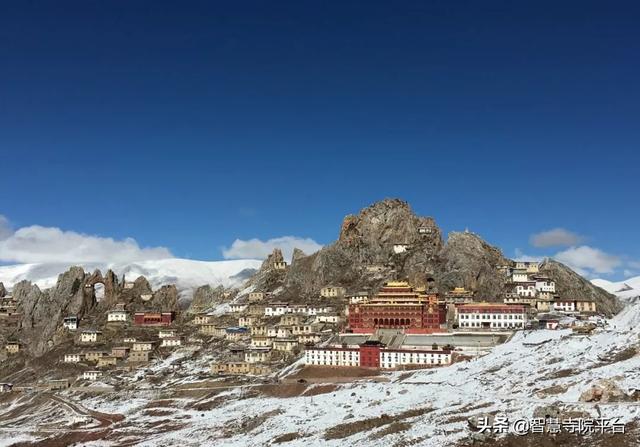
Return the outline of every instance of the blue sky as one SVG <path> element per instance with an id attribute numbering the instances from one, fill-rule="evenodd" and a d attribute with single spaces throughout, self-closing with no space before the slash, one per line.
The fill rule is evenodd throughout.
<path id="1" fill-rule="evenodd" d="M 131 237 L 141 247 L 165 247 L 173 256 L 219 260 L 234 241 L 292 236 L 327 243 L 336 239 L 342 217 L 384 197 L 402 197 L 420 214 L 434 216 L 444 231 L 472 229 L 513 257 L 517 252 L 532 256 L 564 254 L 564 259 L 586 274 L 617 279 L 640 272 L 639 209 L 637 205 L 640 128 L 640 28 L 640 7 L 632 2 L 402 2 L 277 2 L 62 2 L 4 2 L 0 7 L 0 165 L 3 186 L 0 190 L 0 232 L 0 258 L 4 263 L 35 260 L 14 238 L 20 228 L 55 228 L 118 241 Z M 580 237 L 551 238 L 538 247 L 531 245 L 530 236 L 559 227 Z M 39 260 L 66 250 L 63 242 Z"/>

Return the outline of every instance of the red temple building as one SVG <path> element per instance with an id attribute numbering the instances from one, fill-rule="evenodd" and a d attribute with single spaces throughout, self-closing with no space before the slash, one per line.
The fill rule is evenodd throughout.
<path id="1" fill-rule="evenodd" d="M 134 324 L 137 325 L 149 326 L 152 325 L 170 325 L 175 318 L 175 312 L 136 312 L 134 316 Z"/>
<path id="2" fill-rule="evenodd" d="M 446 328 L 446 304 L 438 302 L 437 294 L 428 294 L 423 291 L 414 289 L 407 282 L 393 281 L 385 284 L 377 295 L 363 303 L 349 304 L 349 327 L 353 332 L 362 333 L 370 333 L 382 328 L 402 329 L 407 333 L 426 333 L 435 332 Z"/>

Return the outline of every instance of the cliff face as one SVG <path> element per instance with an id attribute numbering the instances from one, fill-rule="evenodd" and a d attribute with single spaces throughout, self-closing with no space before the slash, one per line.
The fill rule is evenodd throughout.
<path id="1" fill-rule="evenodd" d="M 260 291 L 278 291 L 283 298 L 302 299 L 317 296 L 322 287 L 329 284 L 342 286 L 353 292 L 364 289 L 377 289 L 384 281 L 392 279 L 408 279 L 412 284 L 443 292 L 459 286 L 475 291 L 478 298 L 490 301 L 502 301 L 505 291 L 504 277 L 497 267 L 511 263 L 499 250 L 472 233 L 451 233 L 444 244 L 440 230 L 433 218 L 417 216 L 406 202 L 395 199 L 386 199 L 362 210 L 359 214 L 346 216 L 341 226 L 338 240 L 315 253 L 307 255 L 298 250 L 294 252 L 292 263 L 285 272 L 272 270 L 269 258 L 248 284 Z M 562 296 L 593 299 L 605 313 L 614 313 L 621 307 L 614 297 L 561 264 L 554 262 L 542 270 L 558 282 L 558 289 Z"/>
<path id="2" fill-rule="evenodd" d="M 151 288 L 147 280 L 143 277 L 138 278 L 131 289 L 125 289 L 111 270 L 103 276 L 99 270 L 87 275 L 81 267 L 71 267 L 68 271 L 60 275 L 55 287 L 44 291 L 27 281 L 22 281 L 13 287 L 13 297 L 17 300 L 20 317 L 17 327 L 8 332 L 4 332 L 2 336 L 20 341 L 29 355 L 38 357 L 70 336 L 61 327 L 65 316 L 78 316 L 82 327 L 82 321 L 86 318 L 91 320 L 107 311 L 117 302 L 123 302 L 128 311 L 145 310 L 177 310 L 178 291 L 174 286 L 166 286 L 153 293 L 152 298 L 146 301 L 141 298 L 141 294 L 152 294 Z M 95 285 L 104 283 L 105 295 L 99 302 L 96 298 Z"/>

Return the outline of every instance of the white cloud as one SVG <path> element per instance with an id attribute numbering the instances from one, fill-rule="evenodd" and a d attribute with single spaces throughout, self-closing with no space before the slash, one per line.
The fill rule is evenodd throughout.
<path id="1" fill-rule="evenodd" d="M 119 240 L 83 234 L 71 231 L 65 231 L 54 227 L 32 226 L 20 228 L 14 232 L 10 230 L 6 218 L 1 218 L 0 223 L 0 261 L 6 262 L 29 263 L 61 262 L 68 263 L 97 262 L 131 262 L 172 257 L 170 251 L 163 247 L 141 248 L 135 240 L 130 238 Z"/>
<path id="2" fill-rule="evenodd" d="M 577 234 L 562 228 L 557 228 L 541 232 L 530 236 L 530 244 L 535 247 L 542 248 L 542 247 L 577 246 L 583 239 L 583 237 Z"/>
<path id="3" fill-rule="evenodd" d="M 284 236 L 263 241 L 256 238 L 248 240 L 235 239 L 230 248 L 223 248 L 223 257 L 226 259 L 264 259 L 273 252 L 274 248 L 278 248 L 282 250 L 285 259 L 291 259 L 294 248 L 299 248 L 308 255 L 321 249 L 322 245 L 309 238 L 302 238 L 294 236 Z"/>
<path id="4" fill-rule="evenodd" d="M 561 262 L 566 264 L 582 275 L 591 276 L 594 274 L 609 274 L 614 273 L 616 267 L 620 266 L 622 263 L 621 259 L 617 256 L 606 253 L 599 249 L 590 247 L 585 245 L 585 246 L 572 247 L 556 254 L 554 258 Z"/>
<path id="5" fill-rule="evenodd" d="M 13 233 L 10 224 L 8 220 L 5 216 L 1 215 L 0 216 L 0 241 L 4 240 L 11 236 Z"/>
<path id="6" fill-rule="evenodd" d="M 623 272 L 624 277 L 626 278 L 633 277 L 637 275 L 637 272 L 628 269 L 624 269 Z"/>

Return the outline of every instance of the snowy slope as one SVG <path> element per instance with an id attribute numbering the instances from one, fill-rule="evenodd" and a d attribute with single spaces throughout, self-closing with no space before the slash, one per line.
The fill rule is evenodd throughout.
<path id="1" fill-rule="evenodd" d="M 125 275 L 127 279 L 132 281 L 142 275 L 148 279 L 154 289 L 166 284 L 175 284 L 181 292 L 188 292 L 197 287 L 207 284 L 213 285 L 236 286 L 240 285 L 246 278 L 241 272 L 250 269 L 258 269 L 262 262 L 258 260 L 201 261 L 174 258 L 146 261 L 128 264 L 85 263 L 80 265 L 88 272 L 92 272 L 96 269 L 100 269 L 104 273 L 110 268 L 120 276 Z M 35 283 L 42 288 L 48 288 L 55 285 L 58 275 L 67 270 L 70 266 L 66 264 L 46 263 L 48 264 L 24 264 L 4 266 L 0 266 L 0 280 L 9 288 L 18 282 L 25 279 Z"/>
<path id="2" fill-rule="evenodd" d="M 640 276 L 637 277 L 629 278 L 623 281 L 617 282 L 613 282 L 603 279 L 596 279 L 592 280 L 592 283 L 610 293 L 615 294 L 621 298 L 629 298 L 637 296 L 640 296 Z M 631 290 L 624 290 L 629 288 Z"/>

